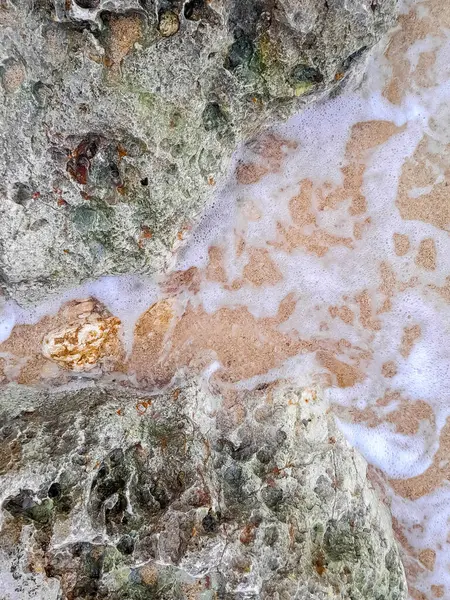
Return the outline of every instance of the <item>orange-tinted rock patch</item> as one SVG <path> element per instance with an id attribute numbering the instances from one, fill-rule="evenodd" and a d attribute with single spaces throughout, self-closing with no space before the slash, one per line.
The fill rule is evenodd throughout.
<path id="1" fill-rule="evenodd" d="M 111 15 L 108 20 L 109 28 L 107 38 L 107 53 L 109 64 L 108 66 L 113 66 L 116 70 L 122 61 L 130 52 L 133 48 L 135 43 L 142 37 L 143 21 L 140 15 L 136 14 L 130 14 L 128 15 Z"/>
<path id="2" fill-rule="evenodd" d="M 106 370 L 117 368 L 122 364 L 124 354 L 119 335 L 120 320 L 109 313 L 98 301 L 91 299 L 70 302 L 61 308 L 56 315 L 43 317 L 36 325 L 19 325 L 14 328 L 8 340 L 0 345 L 0 351 L 9 355 L 9 371 L 14 374 L 13 379 L 21 383 L 34 383 L 41 379 L 61 377 L 61 369 L 76 372 L 88 371 L 96 367 Z"/>

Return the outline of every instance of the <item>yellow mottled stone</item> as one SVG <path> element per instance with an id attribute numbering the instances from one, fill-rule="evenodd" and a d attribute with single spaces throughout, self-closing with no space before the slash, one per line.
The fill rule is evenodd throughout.
<path id="1" fill-rule="evenodd" d="M 57 363 L 61 366 L 74 371 L 88 371 L 95 367 L 99 360 L 109 354 L 109 348 L 117 339 L 120 321 L 117 317 L 111 317 L 103 318 L 92 312 L 88 317 L 81 315 L 80 322 L 48 333 L 42 341 L 42 352 L 45 357 Z"/>

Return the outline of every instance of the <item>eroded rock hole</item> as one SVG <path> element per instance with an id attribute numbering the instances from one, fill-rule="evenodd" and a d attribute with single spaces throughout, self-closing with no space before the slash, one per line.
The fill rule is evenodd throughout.
<path id="1" fill-rule="evenodd" d="M 92 10 L 98 7 L 100 3 L 100 0 L 75 0 L 75 4 L 79 6 L 80 8 Z"/>

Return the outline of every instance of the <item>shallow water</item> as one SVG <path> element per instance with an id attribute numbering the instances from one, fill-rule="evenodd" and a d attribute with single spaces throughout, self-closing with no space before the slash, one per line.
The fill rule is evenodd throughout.
<path id="1" fill-rule="evenodd" d="M 249 387 L 287 377 L 302 386 L 321 388 L 345 435 L 360 450 L 372 466 L 372 478 L 391 507 L 396 534 L 402 546 L 412 599 L 450 597 L 450 418 L 450 195 L 448 185 L 450 170 L 450 7 L 435 0 L 406 4 L 387 48 L 380 47 L 368 66 L 366 77 L 358 88 L 304 112 L 239 151 L 227 181 L 182 250 L 172 274 L 156 282 L 133 276 L 109 277 L 83 286 L 27 311 L 8 302 L 0 322 L 0 355 L 5 379 L 34 384 L 61 385 L 67 381 L 67 373 L 48 368 L 39 351 L 43 333 L 54 327 L 53 316 L 69 299 L 95 297 L 122 321 L 122 339 L 125 350 L 120 369 L 107 376 L 130 379 L 139 386 L 165 386 L 181 366 L 202 372 L 225 386 Z"/>

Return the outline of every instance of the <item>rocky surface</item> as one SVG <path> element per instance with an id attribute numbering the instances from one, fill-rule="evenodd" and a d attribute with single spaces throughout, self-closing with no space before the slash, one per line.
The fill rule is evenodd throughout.
<path id="1" fill-rule="evenodd" d="M 402 600 L 407 597 L 404 573 L 391 529 L 390 516 L 366 479 L 366 462 L 342 437 L 315 390 L 298 390 L 284 383 L 249 392 L 214 392 L 203 382 L 181 378 L 182 385 L 152 396 L 123 388 L 97 386 L 49 393 L 11 384 L 1 393 L 1 561 L 1 598 L 7 600 L 43 599 L 47 600 L 128 599 L 206 599 Z"/>
<path id="2" fill-rule="evenodd" d="M 236 307 L 214 328 L 214 316 L 185 308 L 182 291 L 201 277 L 195 269 L 168 275 L 179 300 L 163 297 L 143 313 L 125 340 L 120 318 L 96 297 L 78 298 L 17 326 L 1 342 L 0 369 L 0 600 L 257 600 L 406 600 L 406 582 L 388 511 L 368 482 L 366 461 L 342 437 L 317 389 L 299 389 L 285 382 L 259 385 L 254 391 L 238 390 L 237 382 L 272 368 L 272 356 L 287 348 L 287 357 L 301 351 L 281 329 L 295 308 L 295 297 L 283 299 L 276 317 L 264 319 Z M 225 174 L 238 144 L 308 105 L 335 94 L 361 74 L 370 50 L 393 24 L 397 0 L 27 0 L 0 0 L 0 263 L 0 287 L 6 298 L 32 304 L 59 290 L 108 274 L 157 274 L 171 269 L 177 252 Z M 264 155 L 269 167 L 237 160 L 233 175 L 241 186 L 279 169 L 284 151 L 302 146 L 270 133 L 247 145 L 247 154 Z M 245 276 L 258 287 L 263 274 L 271 285 L 282 277 L 259 247 Z M 232 369 L 229 378 L 192 378 L 213 360 Z M 255 354 L 256 367 L 249 374 L 240 368 Z M 222 282 L 220 255 L 211 278 Z M 166 341 L 169 329 L 176 334 L 170 352 Z"/>
<path id="3" fill-rule="evenodd" d="M 393 23 L 396 0 L 305 0 L 299 3 L 294 0 L 188 0 L 33 0 L 18 2 L 3 0 L 0 5 L 0 145 L 2 156 L 0 194 L 0 282 L 6 293 L 23 303 L 32 302 L 59 288 L 105 274 L 131 272 L 152 273 L 167 269 L 176 249 L 226 169 L 235 146 L 263 126 L 286 117 L 302 107 L 337 90 L 363 65 L 367 53 Z"/>

